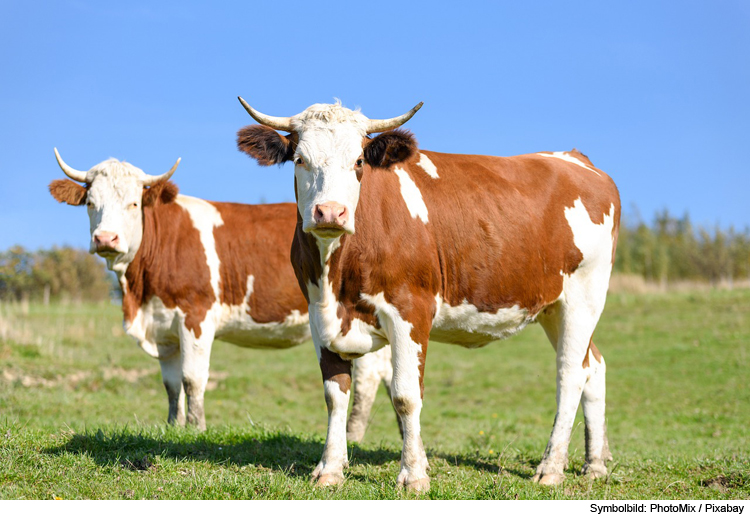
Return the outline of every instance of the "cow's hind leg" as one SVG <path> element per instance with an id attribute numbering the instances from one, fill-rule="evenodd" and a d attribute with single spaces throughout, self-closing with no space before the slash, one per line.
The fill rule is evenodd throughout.
<path id="1" fill-rule="evenodd" d="M 602 474 L 605 441 L 604 428 L 605 369 L 603 359 L 599 362 L 590 351 L 591 338 L 604 305 L 603 301 L 595 304 L 584 302 L 572 304 L 561 301 L 547 308 L 538 319 L 556 350 L 557 376 L 557 410 L 551 435 L 541 462 L 532 480 L 544 484 L 559 484 L 564 478 L 563 471 L 567 464 L 568 447 L 578 405 L 583 400 L 587 437 L 587 462 L 585 471 L 593 476 Z"/>
<path id="2" fill-rule="evenodd" d="M 184 426 L 186 422 L 185 405 L 185 394 L 183 389 L 182 376 L 182 364 L 180 351 L 178 344 L 158 345 L 160 364 L 163 382 L 168 396 L 169 407 L 168 422 L 171 425 L 179 425 Z"/>
<path id="3" fill-rule="evenodd" d="M 214 334 L 211 328 L 205 328 L 210 325 L 203 325 L 200 335 L 197 339 L 193 331 L 188 331 L 184 326 L 180 334 L 182 384 L 187 398 L 187 424 L 195 426 L 199 431 L 204 431 L 206 427 L 204 404 L 204 396 L 209 376 L 210 358 Z"/>
<path id="4" fill-rule="evenodd" d="M 583 367 L 586 372 L 586 382 L 582 396 L 582 401 L 585 423 L 586 453 L 586 463 L 583 469 L 584 473 L 593 478 L 607 475 L 606 463 L 612 459 L 607 440 L 605 415 L 606 373 L 606 363 L 592 340 L 583 363 Z"/>
<path id="5" fill-rule="evenodd" d="M 390 397 L 390 388 L 392 377 L 391 352 L 389 344 L 378 351 L 367 354 L 353 361 L 353 406 L 347 424 L 347 440 L 351 442 L 359 442 L 364 438 L 379 385 L 382 379 Z"/>

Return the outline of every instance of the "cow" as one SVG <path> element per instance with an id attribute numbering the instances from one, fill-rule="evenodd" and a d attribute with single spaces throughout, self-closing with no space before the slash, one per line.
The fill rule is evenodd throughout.
<path id="1" fill-rule="evenodd" d="M 55 148 L 56 160 L 69 179 L 53 180 L 48 189 L 57 202 L 87 206 L 90 223 L 90 251 L 103 257 L 117 277 L 122 290 L 123 323 L 126 334 L 134 338 L 145 352 L 159 360 L 169 403 L 168 423 L 205 428 L 204 394 L 209 376 L 209 362 L 214 338 L 247 348 L 286 348 L 308 341 L 310 334 L 306 301 L 299 290 L 289 257 L 289 249 L 296 223 L 296 205 L 289 203 L 258 205 L 212 202 L 179 194 L 177 186 L 169 180 L 180 160 L 166 173 L 152 177 L 130 163 L 109 159 L 84 172 L 67 166 Z M 361 441 L 380 380 L 389 388 L 390 376 L 389 349 L 378 356 L 356 364 L 357 396 L 350 423 L 350 440 Z"/>
<path id="2" fill-rule="evenodd" d="M 549 486 L 563 481 L 569 441 L 577 407 L 582 402 L 585 419 L 586 451 L 584 473 L 595 478 L 606 474 L 606 462 L 612 459 L 605 429 L 605 361 L 591 338 L 604 307 L 615 253 L 620 214 L 619 192 L 611 179 L 579 151 L 538 153 L 509 157 L 451 154 L 419 150 L 412 132 L 399 128 L 415 114 L 421 103 L 402 116 L 383 120 L 370 119 L 339 104 L 317 104 L 292 117 L 274 117 L 259 112 L 239 99 L 256 124 L 238 131 L 238 147 L 264 166 L 293 161 L 298 220 L 292 247 L 294 271 L 308 303 L 311 331 L 323 377 L 329 417 L 326 444 L 312 478 L 320 485 L 340 484 L 347 461 L 345 418 L 351 383 L 350 360 L 391 345 L 393 372 L 391 394 L 404 434 L 398 486 L 418 491 L 429 490 L 428 464 L 420 434 L 420 412 L 423 404 L 425 360 L 429 339 L 476 348 L 517 333 L 531 322 L 540 323 L 557 354 L 557 411 L 549 441 L 532 480 Z"/>

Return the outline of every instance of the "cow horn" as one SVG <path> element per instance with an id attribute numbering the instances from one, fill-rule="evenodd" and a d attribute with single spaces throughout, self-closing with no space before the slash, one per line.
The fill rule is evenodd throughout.
<path id="1" fill-rule="evenodd" d="M 63 172 L 70 178 L 75 181 L 82 183 L 88 183 L 87 175 L 87 171 L 81 171 L 74 169 L 66 164 L 62 159 L 59 154 L 56 148 L 54 148 L 55 155 L 58 163 Z"/>
<path id="2" fill-rule="evenodd" d="M 420 102 L 408 112 L 398 117 L 380 120 L 370 119 L 367 128 L 367 133 L 374 133 L 383 132 L 397 128 L 408 121 L 422 106 L 424 102 Z"/>
<path id="3" fill-rule="evenodd" d="M 154 176 L 146 174 L 144 178 L 142 178 L 142 185 L 147 186 L 153 185 L 161 181 L 165 181 L 171 177 L 176 170 L 182 158 L 178 158 L 178 159 L 169 171 L 160 175 Z"/>
<path id="4" fill-rule="evenodd" d="M 242 97 L 238 97 L 240 102 L 253 119 L 259 123 L 280 131 L 293 132 L 293 129 L 291 123 L 291 118 L 287 117 L 275 117 L 264 114 L 252 108 Z"/>

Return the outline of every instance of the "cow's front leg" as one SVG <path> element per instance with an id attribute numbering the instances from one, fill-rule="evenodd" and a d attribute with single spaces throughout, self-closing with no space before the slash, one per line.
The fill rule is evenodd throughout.
<path id="1" fill-rule="evenodd" d="M 206 427 L 204 404 L 204 396 L 209 376 L 210 358 L 214 332 L 204 324 L 201 329 L 200 336 L 196 338 L 194 332 L 184 329 L 180 334 L 182 384 L 187 398 L 187 423 L 194 426 L 201 431 L 205 431 Z"/>
<path id="2" fill-rule="evenodd" d="M 429 490 L 430 480 L 427 473 L 429 466 L 421 437 L 420 418 L 424 386 L 424 370 L 432 311 L 431 298 L 421 302 L 415 295 L 410 301 L 411 310 L 402 314 L 396 307 L 384 302 L 375 303 L 377 315 L 391 342 L 393 373 L 390 394 L 402 428 L 403 442 L 401 468 L 397 481 L 397 486 L 420 492 Z"/>
<path id="3" fill-rule="evenodd" d="M 185 397 L 182 380 L 182 361 L 179 347 L 176 343 L 167 345 L 158 345 L 159 358 L 163 382 L 165 388 L 168 396 L 169 407 L 168 422 L 171 425 L 177 425 L 184 426 L 186 422 L 185 407 Z"/>
<path id="4" fill-rule="evenodd" d="M 324 392 L 328 413 L 328 426 L 326 440 L 321 460 L 313 472 L 312 479 L 322 486 L 339 484 L 344 481 L 343 469 L 348 466 L 346 425 L 351 383 L 351 362 L 343 359 L 326 348 L 320 347 L 318 354 L 324 385 Z"/>

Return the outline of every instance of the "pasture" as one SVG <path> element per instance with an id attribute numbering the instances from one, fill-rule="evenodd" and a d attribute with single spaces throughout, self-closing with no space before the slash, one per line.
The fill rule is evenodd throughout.
<path id="1" fill-rule="evenodd" d="M 401 444 L 392 408 L 381 388 L 364 442 L 349 447 L 350 466 L 343 486 L 318 490 L 308 479 L 322 452 L 327 418 L 319 369 L 310 343 L 288 350 L 249 350 L 215 342 L 206 405 L 207 432 L 166 427 L 167 402 L 157 361 L 146 356 L 122 331 L 120 307 L 109 304 L 0 306 L 0 499 L 183 499 L 391 499 L 414 496 L 395 491 Z M 608 364 L 608 433 L 614 458 L 608 478 L 592 481 L 580 476 L 584 452 L 582 414 L 576 420 L 565 484 L 547 489 L 529 481 L 546 445 L 555 410 L 555 354 L 538 324 L 513 338 L 474 351 L 432 342 L 428 350 L 422 432 L 431 468 L 431 489 L 422 499 L 750 499 L 750 290 L 739 290 L 637 295 L 611 295 L 594 338 Z"/>

